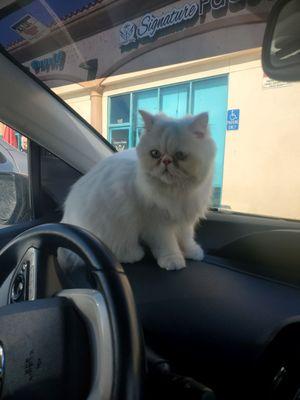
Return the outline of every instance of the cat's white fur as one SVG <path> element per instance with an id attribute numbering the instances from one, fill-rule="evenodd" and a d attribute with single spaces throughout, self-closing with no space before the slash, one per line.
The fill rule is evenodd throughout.
<path id="1" fill-rule="evenodd" d="M 181 119 L 172 119 L 162 114 L 154 116 L 141 110 L 145 125 L 145 130 L 136 149 L 126 150 L 108 157 L 99 163 L 73 186 L 66 200 L 62 222 L 80 226 L 93 233 L 108 246 L 120 262 L 135 262 L 141 260 L 144 254 L 142 242 L 149 246 L 160 267 L 170 270 L 186 267 L 185 258 L 199 260 L 203 259 L 203 250 L 194 240 L 194 225 L 199 219 L 204 217 L 211 197 L 215 146 L 208 129 L 208 114 L 204 113 L 193 117 L 189 116 Z M 161 153 L 159 159 L 151 157 L 151 150 L 157 150 Z M 185 160 L 176 160 L 175 155 L 179 151 L 183 153 Z M 165 157 L 169 159 L 169 164 L 164 164 Z"/>

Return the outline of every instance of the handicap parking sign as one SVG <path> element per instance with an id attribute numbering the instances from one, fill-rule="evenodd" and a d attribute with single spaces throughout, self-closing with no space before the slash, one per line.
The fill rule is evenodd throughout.
<path id="1" fill-rule="evenodd" d="M 232 109 L 227 111 L 227 130 L 238 130 L 239 128 L 240 113 L 240 109 Z"/>

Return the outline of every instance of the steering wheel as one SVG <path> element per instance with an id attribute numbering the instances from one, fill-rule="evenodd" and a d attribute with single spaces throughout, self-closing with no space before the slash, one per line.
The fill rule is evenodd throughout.
<path id="1" fill-rule="evenodd" d="M 56 399 L 70 398 L 74 399 L 127 400 L 140 399 L 144 363 L 142 335 L 138 320 L 132 291 L 123 269 L 110 252 L 99 240 L 85 230 L 66 224 L 46 224 L 29 229 L 8 243 L 0 252 L 0 286 L 9 280 L 7 305 L 0 308 L 0 380 L 1 398 Z M 37 299 L 40 285 L 52 271 L 45 272 L 47 255 L 55 254 L 60 246 L 79 254 L 85 263 L 86 278 L 83 285 L 82 277 L 75 273 L 70 273 L 66 280 L 60 278 L 64 289 L 51 298 Z M 32 301 L 18 301 L 26 299 Z"/>

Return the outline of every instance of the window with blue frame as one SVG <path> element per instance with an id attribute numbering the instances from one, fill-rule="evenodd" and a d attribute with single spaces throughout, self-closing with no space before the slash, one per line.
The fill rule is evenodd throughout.
<path id="1" fill-rule="evenodd" d="M 131 122 L 130 118 L 131 114 L 131 94 L 126 94 L 113 97 L 110 100 L 110 109 L 109 118 L 110 128 L 109 132 L 110 136 L 109 139 L 112 144 L 120 151 L 131 147 Z"/>
<path id="2" fill-rule="evenodd" d="M 133 93 L 133 114 L 132 118 L 133 124 L 132 128 L 133 130 L 132 132 L 134 141 L 134 145 L 136 145 L 143 130 L 143 121 L 141 116 L 138 110 L 144 110 L 155 114 L 159 112 L 158 93 L 158 89 L 148 90 Z"/>
<path id="3" fill-rule="evenodd" d="M 110 120 L 110 124 L 114 125 L 117 124 L 125 124 L 130 122 L 130 94 L 125 94 L 127 95 L 123 95 L 112 97 L 111 100 L 111 107 Z"/>
<path id="4" fill-rule="evenodd" d="M 110 142 L 120 151 L 137 145 L 138 141 L 143 129 L 143 122 L 138 110 L 144 110 L 153 113 L 163 112 L 169 116 L 179 118 L 187 114 L 195 114 L 203 112 L 209 112 L 211 133 L 216 143 L 217 147 L 216 166 L 214 180 L 214 194 L 213 205 L 219 205 L 220 203 L 223 175 L 224 149 L 225 143 L 228 88 L 228 75 L 215 77 L 154 88 L 110 97 L 109 102 L 109 124 L 108 129 Z"/>
<path id="5" fill-rule="evenodd" d="M 189 112 L 189 84 L 181 84 L 179 85 L 175 85 L 164 87 L 160 89 L 160 111 L 164 112 L 168 116 L 176 118 L 181 118 Z"/>

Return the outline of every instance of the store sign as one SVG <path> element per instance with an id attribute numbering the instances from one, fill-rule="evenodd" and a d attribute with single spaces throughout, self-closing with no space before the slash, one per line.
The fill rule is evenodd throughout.
<path id="1" fill-rule="evenodd" d="M 209 10 L 221 10 L 226 8 L 230 5 L 238 5 L 242 7 L 243 6 L 247 5 L 252 6 L 256 5 L 262 0 L 200 0 L 199 5 L 199 14 L 202 15 L 208 11 Z"/>
<path id="2" fill-rule="evenodd" d="M 120 139 L 114 138 L 112 139 L 112 143 L 118 152 L 120 152 L 126 149 L 128 149 L 128 141 L 124 139 Z"/>
<path id="3" fill-rule="evenodd" d="M 66 53 L 63 51 L 58 51 L 51 56 L 40 60 L 33 60 L 31 63 L 31 67 L 34 71 L 36 75 L 42 72 L 47 73 L 51 71 L 61 71 L 64 69 L 66 57 Z"/>
<path id="4" fill-rule="evenodd" d="M 158 16 L 148 13 L 136 24 L 132 22 L 127 22 L 120 28 L 120 45 L 125 46 L 129 44 L 145 38 L 153 38 L 158 32 L 174 26 L 186 23 L 199 15 L 199 4 L 195 2 L 193 3 L 184 5 L 180 8 L 174 8 L 169 11 Z"/>
<path id="5" fill-rule="evenodd" d="M 121 47 L 130 45 L 131 44 L 136 44 L 144 39 L 152 39 L 160 32 L 166 34 L 168 33 L 168 29 L 178 26 L 183 26 L 193 21 L 198 20 L 203 16 L 210 11 L 212 11 L 213 18 L 218 18 L 223 15 L 226 15 L 230 7 L 230 12 L 239 11 L 247 6 L 256 6 L 263 0 L 198 0 L 197 2 L 187 3 L 181 7 L 162 12 L 160 15 L 155 15 L 151 13 L 146 14 L 137 22 L 129 21 L 123 24 L 119 31 L 119 41 Z"/>
<path id="6" fill-rule="evenodd" d="M 40 22 L 35 18 L 29 14 L 26 14 L 14 24 L 9 27 L 22 37 L 27 40 L 31 41 L 35 41 L 39 39 L 47 34 L 49 30 L 45 25 Z"/>
<path id="7" fill-rule="evenodd" d="M 274 80 L 270 78 L 264 73 L 263 78 L 263 88 L 277 88 L 289 86 L 292 83 L 288 82 Z"/>
<path id="8" fill-rule="evenodd" d="M 98 68 L 98 59 L 94 58 L 89 58 L 89 54 L 87 50 L 85 53 L 77 51 L 79 50 L 71 46 L 67 46 L 62 49 L 46 54 L 41 57 L 32 59 L 23 64 L 27 68 L 33 73 L 38 76 L 41 81 L 46 80 L 48 85 L 52 87 L 56 86 L 60 86 L 76 82 L 82 82 L 96 79 Z"/>

